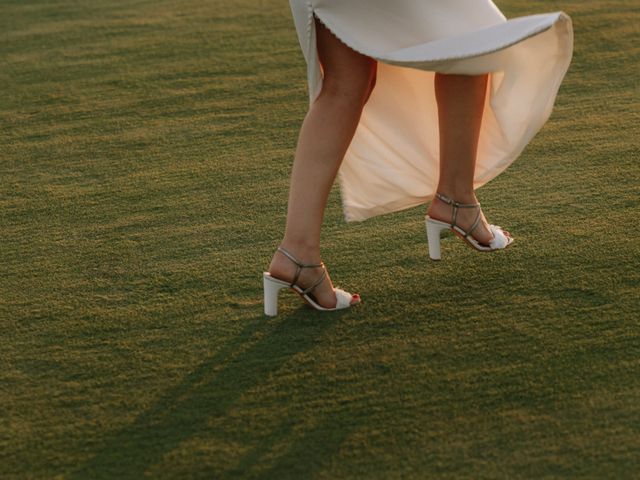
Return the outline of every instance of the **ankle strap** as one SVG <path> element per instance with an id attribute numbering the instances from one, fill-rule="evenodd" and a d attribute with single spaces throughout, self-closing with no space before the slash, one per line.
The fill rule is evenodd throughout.
<path id="1" fill-rule="evenodd" d="M 481 203 L 467 204 L 463 204 L 454 200 L 453 199 L 438 192 L 436 192 L 435 195 L 436 197 L 446 203 L 454 206 L 460 208 L 470 208 L 479 207 Z"/>
<path id="2" fill-rule="evenodd" d="M 278 246 L 276 250 L 282 253 L 293 262 L 300 268 L 310 268 L 319 267 L 323 266 L 323 265 L 322 261 L 320 264 L 304 264 L 299 261 L 289 252 L 280 246 Z"/>
<path id="3" fill-rule="evenodd" d="M 295 285 L 303 268 L 312 268 L 324 267 L 323 261 L 318 264 L 304 264 L 299 261 L 289 252 L 280 246 L 276 249 L 283 254 L 294 263 L 295 263 L 297 268 L 293 279 L 290 285 L 292 287 Z M 305 294 L 310 292 L 318 286 L 324 279 L 326 275 L 326 270 L 323 268 L 323 272 L 320 278 L 310 287 L 302 291 L 302 293 Z"/>
<path id="4" fill-rule="evenodd" d="M 438 192 L 436 192 L 435 196 L 442 201 L 452 206 L 452 219 L 450 223 L 451 227 L 456 227 L 463 231 L 467 238 L 477 226 L 479 224 L 481 215 L 480 204 L 479 202 L 474 204 L 463 204 L 454 200 L 453 199 Z M 458 209 L 461 208 L 478 208 L 477 214 L 473 224 L 470 230 L 466 231 L 460 227 L 456 224 Z"/>

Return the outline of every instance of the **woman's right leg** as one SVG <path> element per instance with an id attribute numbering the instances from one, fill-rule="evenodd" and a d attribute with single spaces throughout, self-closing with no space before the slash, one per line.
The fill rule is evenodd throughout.
<path id="1" fill-rule="evenodd" d="M 281 245 L 302 263 L 320 263 L 320 232 L 328 196 L 340 165 L 357 127 L 361 113 L 375 81 L 375 61 L 352 50 L 336 38 L 326 27 L 316 20 L 318 53 L 323 69 L 323 84 L 322 91 L 307 113 L 300 132 L 292 171 L 285 233 Z M 278 279 L 291 280 L 296 272 L 296 266 L 282 254 L 276 252 L 269 267 L 269 273 Z M 335 306 L 336 300 L 331 281 L 327 279 L 312 292 L 319 304 L 328 308 Z M 302 270 L 298 283 L 302 287 L 311 285 L 321 272 L 319 268 Z"/>

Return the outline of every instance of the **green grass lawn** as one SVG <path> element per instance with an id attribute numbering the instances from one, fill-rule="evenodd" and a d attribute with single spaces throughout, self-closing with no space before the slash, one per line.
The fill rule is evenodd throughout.
<path id="1" fill-rule="evenodd" d="M 428 260 L 422 207 L 347 225 L 343 220 L 337 187 L 332 193 L 323 234 L 323 255 L 335 284 L 362 293 L 361 307 L 329 315 L 310 310 L 292 294 L 281 294 L 280 317 L 263 317 L 261 276 L 283 232 L 290 167 L 298 130 L 307 106 L 305 68 L 286 1 L 266 0 L 0 0 L 0 478 L 412 478 L 637 478 L 640 467 L 640 246 L 639 242 L 640 6 L 636 0 L 498 1 L 508 17 L 563 9 L 573 17 L 576 34 L 575 57 L 549 122 L 511 169 L 478 191 L 489 221 L 506 226 L 518 239 L 510 250 L 481 255 L 451 236 L 443 240 L 443 262 Z"/>

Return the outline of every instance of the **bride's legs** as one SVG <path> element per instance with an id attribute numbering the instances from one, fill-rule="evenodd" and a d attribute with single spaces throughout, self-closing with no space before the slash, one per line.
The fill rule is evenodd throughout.
<path id="1" fill-rule="evenodd" d="M 361 113 L 375 81 L 375 61 L 352 50 L 341 42 L 316 19 L 318 52 L 323 68 L 323 84 L 322 91 L 307 113 L 300 132 L 292 170 L 285 233 L 281 245 L 303 263 L 320 263 L 320 232 L 328 196 L 340 165 L 357 127 Z M 269 267 L 269 273 L 284 280 L 292 280 L 296 269 L 295 265 L 282 254 L 276 252 Z M 314 290 L 313 294 L 321 305 L 328 308 L 335 306 L 336 300 L 331 280 L 328 278 Z M 319 277 L 321 269 L 302 269 L 298 284 L 305 286 L 313 284 L 313 280 Z"/>
<path id="2" fill-rule="evenodd" d="M 462 203 L 477 203 L 473 185 L 477 150 L 485 99 L 488 75 L 474 76 L 435 74 L 435 90 L 438 107 L 440 146 L 440 173 L 437 191 Z M 450 221 L 452 207 L 435 197 L 428 210 L 429 216 L 446 221 Z M 488 244 L 493 237 L 485 217 L 481 215 L 482 221 L 473 232 L 473 236 L 481 243 Z M 459 209 L 457 223 L 465 229 L 470 228 L 477 213 L 477 209 Z"/>

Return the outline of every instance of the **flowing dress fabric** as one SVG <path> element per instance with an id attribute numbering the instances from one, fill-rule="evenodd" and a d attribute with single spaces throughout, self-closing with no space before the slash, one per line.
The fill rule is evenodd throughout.
<path id="1" fill-rule="evenodd" d="M 497 176 L 513 162 L 549 117 L 561 82 L 572 59 L 573 36 L 570 18 L 562 12 L 534 15 L 507 20 L 490 0 L 289 0 L 299 40 L 307 65 L 310 102 L 315 100 L 322 88 L 322 71 L 316 48 L 315 16 L 344 43 L 353 49 L 378 61 L 377 84 L 363 111 L 357 130 L 339 171 L 340 190 L 346 221 L 354 221 L 419 205 L 431 199 L 437 186 L 439 171 L 439 141 L 437 108 L 434 89 L 434 72 L 471 75 L 490 73 L 476 164 L 474 188 L 479 187 Z"/>

